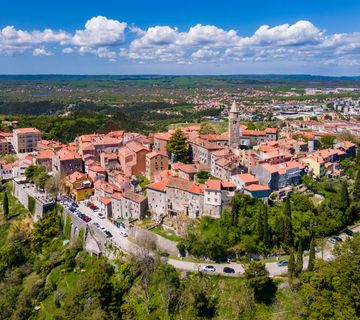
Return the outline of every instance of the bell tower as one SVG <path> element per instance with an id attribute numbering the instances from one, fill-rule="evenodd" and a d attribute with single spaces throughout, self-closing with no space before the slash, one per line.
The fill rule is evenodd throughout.
<path id="1" fill-rule="evenodd" d="M 236 101 L 234 100 L 231 106 L 230 112 L 229 115 L 229 120 L 228 118 L 229 124 L 228 123 L 229 128 L 228 130 L 229 132 L 229 146 L 235 148 L 239 146 L 240 142 L 240 113 Z"/>

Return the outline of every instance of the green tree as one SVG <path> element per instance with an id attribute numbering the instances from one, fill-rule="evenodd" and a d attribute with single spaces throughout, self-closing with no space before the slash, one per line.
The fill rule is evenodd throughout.
<path id="1" fill-rule="evenodd" d="M 312 237 L 310 244 L 309 256 L 308 265 L 307 271 L 312 271 L 314 270 L 315 262 L 315 247 L 314 240 Z"/>
<path id="2" fill-rule="evenodd" d="M 348 186 L 346 182 L 344 180 L 341 184 L 340 191 L 340 205 L 341 209 L 346 210 L 348 207 L 350 203 L 349 195 L 348 190 Z"/>
<path id="3" fill-rule="evenodd" d="M 64 190 L 64 184 L 61 177 L 59 173 L 56 173 L 53 175 L 46 181 L 45 186 L 45 190 L 51 195 L 57 198 Z"/>
<path id="4" fill-rule="evenodd" d="M 270 237 L 269 231 L 268 218 L 268 208 L 266 204 L 264 212 L 264 216 L 263 221 L 264 219 L 263 230 L 263 242 L 266 247 L 269 247 Z"/>
<path id="5" fill-rule="evenodd" d="M 352 194 L 353 198 L 356 202 L 360 202 L 360 169 L 358 169 L 356 175 L 353 187 L 353 192 Z"/>
<path id="6" fill-rule="evenodd" d="M 178 128 L 179 129 L 176 129 L 172 136 L 170 138 L 167 144 L 167 151 L 172 154 L 174 155 L 176 161 L 185 162 L 187 154 L 188 154 L 189 148 L 187 141 L 187 139 L 183 132 Z"/>
<path id="7" fill-rule="evenodd" d="M 293 246 L 294 242 L 293 236 L 292 219 L 292 215 L 291 206 L 290 197 L 289 194 L 286 200 L 283 214 L 284 216 L 284 228 L 283 232 L 284 232 L 283 240 L 285 244 L 289 246 Z"/>
<path id="8" fill-rule="evenodd" d="M 231 224 L 232 226 L 236 226 L 238 223 L 238 219 L 240 207 L 241 207 L 239 195 L 238 194 L 234 194 L 236 195 L 231 199 Z"/>
<path id="9" fill-rule="evenodd" d="M 276 290 L 276 286 L 273 282 L 269 277 L 269 274 L 266 268 L 264 263 L 260 261 L 252 261 L 246 265 L 244 274 L 247 281 L 254 291 L 254 295 L 255 301 L 262 303 L 271 304 L 275 296 Z"/>
<path id="10" fill-rule="evenodd" d="M 257 213 L 256 231 L 258 239 L 262 240 L 264 236 L 264 219 L 262 211 L 262 207 L 261 209 L 260 207 Z"/>
<path id="11" fill-rule="evenodd" d="M 294 255 L 293 248 L 290 249 L 290 254 L 288 264 L 288 277 L 289 279 L 293 279 L 295 274 L 295 259 Z"/>
<path id="12" fill-rule="evenodd" d="M 34 183 L 36 187 L 40 189 L 44 189 L 46 184 L 50 177 L 47 172 L 43 171 L 39 173 L 34 177 Z"/>
<path id="13" fill-rule="evenodd" d="M 27 180 L 31 182 L 33 182 L 34 176 L 37 169 L 37 166 L 35 165 L 31 165 L 26 168 L 24 173 Z"/>
<path id="14" fill-rule="evenodd" d="M 302 245 L 301 241 L 299 241 L 297 254 L 296 258 L 295 275 L 297 275 L 297 276 L 302 272 L 303 268 L 303 254 Z"/>
<path id="15" fill-rule="evenodd" d="M 200 127 L 199 134 L 216 134 L 216 130 L 215 129 L 210 123 L 205 122 L 203 123 L 202 123 Z"/>
<path id="16" fill-rule="evenodd" d="M 335 139 L 335 136 L 330 136 L 329 135 L 321 137 L 320 141 L 321 149 L 324 149 L 332 147 Z"/>
<path id="17" fill-rule="evenodd" d="M 9 219 L 9 201 L 7 192 L 6 189 L 3 193 L 3 213 L 6 219 Z"/>

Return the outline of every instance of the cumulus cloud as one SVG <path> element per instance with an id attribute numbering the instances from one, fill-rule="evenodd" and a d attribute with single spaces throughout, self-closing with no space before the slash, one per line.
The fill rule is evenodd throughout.
<path id="1" fill-rule="evenodd" d="M 74 45 L 81 46 L 111 46 L 119 44 L 124 41 L 125 37 L 125 30 L 127 26 L 127 23 L 118 21 L 118 20 L 109 19 L 103 16 L 98 16 L 92 18 L 85 23 L 85 29 L 81 30 L 77 30 L 71 40 Z"/>
<path id="2" fill-rule="evenodd" d="M 50 56 L 54 54 L 50 51 L 45 50 L 47 49 L 41 48 L 35 48 L 33 52 L 33 56 Z"/>
<path id="3" fill-rule="evenodd" d="M 326 65 L 342 64 L 347 65 L 358 65 L 360 60 L 360 32 L 332 34 L 328 34 L 309 21 L 301 20 L 291 24 L 283 24 L 275 26 L 261 25 L 252 35 L 246 36 L 233 29 L 227 30 L 214 25 L 197 24 L 186 30 L 180 30 L 174 26 L 152 26 L 146 29 L 140 28 L 133 24 L 128 27 L 127 23 L 101 16 L 97 16 L 89 19 L 82 28 L 72 32 L 68 31 L 47 29 L 30 31 L 17 29 L 13 26 L 7 26 L 0 30 L 0 55 L 11 55 L 29 53 L 38 56 L 47 56 L 58 50 L 64 54 L 75 53 L 82 55 L 93 55 L 114 62 L 119 55 L 122 59 L 133 60 L 138 63 L 149 63 L 158 62 L 184 64 L 204 62 L 214 63 L 272 61 L 317 62 Z M 51 44 L 51 52 L 46 48 Z M 126 42 L 127 33 L 130 39 Z"/>
<path id="4" fill-rule="evenodd" d="M 66 54 L 69 54 L 74 52 L 74 49 L 70 47 L 69 47 L 62 49 L 62 52 Z"/>

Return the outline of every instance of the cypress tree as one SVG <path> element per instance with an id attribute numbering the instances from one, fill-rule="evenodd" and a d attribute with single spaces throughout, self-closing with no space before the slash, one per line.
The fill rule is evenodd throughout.
<path id="1" fill-rule="evenodd" d="M 264 223 L 263 219 L 262 210 L 260 210 L 262 209 L 258 210 L 257 217 L 256 232 L 259 239 L 262 240 L 263 238 L 264 227 Z"/>
<path id="2" fill-rule="evenodd" d="M 353 199 L 356 201 L 360 201 L 360 169 L 358 169 L 356 175 L 353 187 Z"/>
<path id="3" fill-rule="evenodd" d="M 315 262 L 315 249 L 314 240 L 312 237 L 310 244 L 309 258 L 307 271 L 312 271 L 314 270 Z"/>
<path id="4" fill-rule="evenodd" d="M 302 272 L 303 268 L 303 253 L 301 241 L 299 241 L 297 256 L 295 271 L 295 274 L 298 275 Z"/>
<path id="5" fill-rule="evenodd" d="M 269 234 L 268 217 L 268 208 L 266 204 L 264 214 L 263 220 L 264 218 L 264 224 L 263 222 L 264 227 L 263 234 L 263 242 L 267 248 L 269 245 L 270 236 Z"/>
<path id="6" fill-rule="evenodd" d="M 6 219 L 10 218 L 9 217 L 9 205 L 8 196 L 6 191 L 4 191 L 3 204 L 3 212 Z"/>
<path id="7" fill-rule="evenodd" d="M 290 197 L 289 195 L 286 199 L 284 211 L 284 231 L 283 229 L 284 234 L 283 239 L 285 244 L 292 247 L 293 245 L 293 237 L 292 222 L 291 205 L 290 201 Z"/>
<path id="8" fill-rule="evenodd" d="M 240 196 L 236 195 L 232 198 L 231 205 L 232 203 L 231 214 L 231 224 L 232 226 L 236 226 L 238 223 L 238 216 L 240 208 L 239 197 Z"/>
<path id="9" fill-rule="evenodd" d="M 295 259 L 293 250 L 291 247 L 290 251 L 290 255 L 288 263 L 288 278 L 292 280 L 295 274 Z"/>
<path id="10" fill-rule="evenodd" d="M 340 196 L 340 205 L 342 209 L 346 210 L 349 206 L 350 202 L 349 198 L 348 189 L 347 183 L 345 181 L 341 183 Z"/>

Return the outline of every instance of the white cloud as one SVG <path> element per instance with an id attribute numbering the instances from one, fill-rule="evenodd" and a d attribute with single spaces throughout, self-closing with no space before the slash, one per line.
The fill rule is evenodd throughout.
<path id="1" fill-rule="evenodd" d="M 33 52 L 33 56 L 51 56 L 54 54 L 50 51 L 48 51 L 44 48 L 35 48 Z"/>
<path id="2" fill-rule="evenodd" d="M 102 16 L 97 16 L 88 20 L 83 29 L 68 31 L 47 29 L 41 30 L 20 30 L 12 26 L 7 26 L 0 30 L 0 55 L 11 55 L 31 53 L 35 56 L 48 56 L 57 50 L 65 54 L 76 53 L 81 55 L 90 54 L 113 62 L 118 56 L 141 63 L 191 64 L 203 62 L 229 64 L 236 63 L 284 61 L 301 64 L 316 63 L 326 66 L 332 65 L 357 66 L 360 60 L 360 32 L 335 34 L 328 34 L 309 21 L 301 20 L 291 24 L 283 24 L 276 26 L 261 25 L 251 36 L 245 36 L 233 29 L 226 30 L 214 25 L 207 25 L 197 24 L 186 30 L 181 30 L 173 26 L 153 26 L 144 30 L 136 26 Z M 124 41 L 127 32 L 132 40 L 128 44 Z M 51 51 L 45 49 L 51 44 Z"/>
<path id="3" fill-rule="evenodd" d="M 77 30 L 71 40 L 74 45 L 81 46 L 110 46 L 119 44 L 124 41 L 125 37 L 125 30 L 127 26 L 127 23 L 116 20 L 110 19 L 102 16 L 98 16 L 92 18 L 86 22 L 84 30 Z"/>
<path id="4" fill-rule="evenodd" d="M 196 59 L 201 59 L 215 57 L 219 55 L 220 53 L 219 51 L 215 51 L 207 49 L 200 49 L 192 53 L 192 57 Z"/>
<path id="5" fill-rule="evenodd" d="M 66 54 L 69 54 L 74 52 L 74 49 L 70 47 L 69 47 L 62 49 L 62 52 Z"/>

